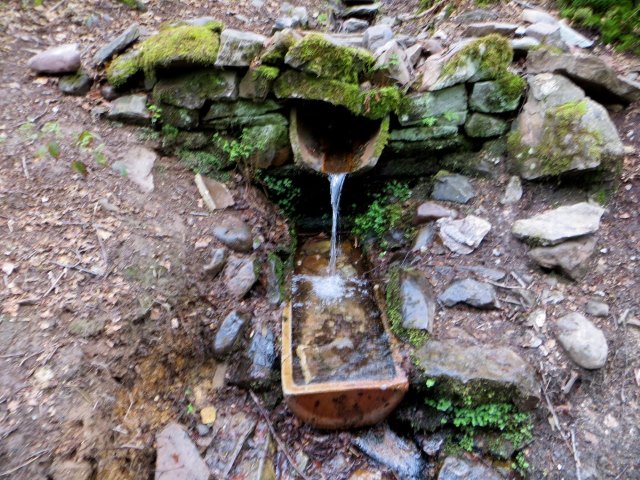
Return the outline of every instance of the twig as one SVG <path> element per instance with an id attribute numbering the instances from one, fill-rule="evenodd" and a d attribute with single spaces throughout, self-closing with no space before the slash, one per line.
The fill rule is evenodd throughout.
<path id="1" fill-rule="evenodd" d="M 581 465 L 578 452 L 577 450 L 575 438 L 575 433 L 574 429 L 571 429 L 571 438 L 572 450 L 574 459 L 576 466 L 576 474 L 577 480 L 582 480 L 581 473 Z"/>
<path id="2" fill-rule="evenodd" d="M 268 417 L 267 413 L 262 406 L 254 392 L 251 389 L 249 392 L 252 399 L 258 408 L 259 412 L 266 422 L 269 429 L 276 442 L 293 468 L 298 474 L 302 478 L 305 480 L 310 480 L 299 468 L 294 461 L 283 442 L 281 441 Z"/>
<path id="3" fill-rule="evenodd" d="M 229 478 L 229 475 L 246 441 L 257 425 L 257 421 L 253 421 L 249 426 L 243 433 L 238 440 L 232 453 L 229 461 L 223 472 L 222 478 Z"/>
<path id="4" fill-rule="evenodd" d="M 20 367 L 29 359 L 37 355 L 38 355 L 42 354 L 45 350 L 44 349 L 33 353 L 27 356 L 22 359 L 18 366 Z"/>
<path id="5" fill-rule="evenodd" d="M 28 460 L 21 464 L 11 469 L 4 472 L 0 473 L 0 477 L 4 477 L 8 476 L 25 467 L 34 462 L 41 457 L 46 454 L 50 452 L 50 449 L 45 449 L 37 452 L 33 454 Z"/>
<path id="6" fill-rule="evenodd" d="M 94 227 L 96 234 L 101 250 L 103 260 L 105 264 L 105 272 L 102 277 L 106 277 L 106 275 L 109 271 L 108 267 L 109 263 L 109 259 L 107 251 L 103 241 L 99 234 L 98 228 L 94 225 Z"/>
<path id="7" fill-rule="evenodd" d="M 522 288 L 526 288 L 527 286 L 526 282 L 515 272 L 511 270 L 510 274 L 521 286 Z"/>
<path id="8" fill-rule="evenodd" d="M 406 22 L 419 19 L 427 16 L 433 13 L 439 9 L 445 2 L 445 0 L 442 0 L 437 3 L 428 9 L 418 14 L 412 15 L 398 15 L 398 21 L 402 22 Z"/>
<path id="9" fill-rule="evenodd" d="M 56 287 L 58 283 L 62 277 L 67 271 L 67 268 L 64 268 L 60 275 L 56 278 L 50 287 L 40 298 L 40 300 L 41 300 L 48 296 Z"/>
<path id="10" fill-rule="evenodd" d="M 552 415 L 555 425 L 563 439 L 565 439 L 564 434 L 560 425 L 560 423 L 552 403 L 547 393 L 545 385 L 545 381 L 543 371 L 543 366 L 541 361 L 540 364 L 541 374 L 543 378 L 542 386 L 542 390 L 547 404 L 548 409 Z"/>
<path id="11" fill-rule="evenodd" d="M 22 165 L 24 174 L 28 181 L 29 179 L 30 181 L 30 177 L 25 157 L 22 157 Z"/>
<path id="12" fill-rule="evenodd" d="M 6 354 L 0 355 L 0 359 L 8 359 L 22 356 L 26 353 L 23 352 L 19 352 L 21 353 Z"/>
<path id="13" fill-rule="evenodd" d="M 517 286 L 510 286 L 502 284 L 501 283 L 492 281 L 488 279 L 484 279 L 483 281 L 492 285 L 505 289 L 520 289 L 524 288 L 519 285 Z"/>
<path id="14" fill-rule="evenodd" d="M 77 270 L 83 273 L 87 273 L 92 275 L 95 276 L 99 276 L 99 274 L 90 270 L 84 268 L 79 266 L 79 263 L 74 265 L 58 262 L 51 262 L 52 264 L 65 268 Z"/>
<path id="15" fill-rule="evenodd" d="M 579 376 L 575 371 L 571 371 L 571 375 L 569 379 L 563 387 L 562 390 L 564 394 L 564 395 L 568 395 Z"/>

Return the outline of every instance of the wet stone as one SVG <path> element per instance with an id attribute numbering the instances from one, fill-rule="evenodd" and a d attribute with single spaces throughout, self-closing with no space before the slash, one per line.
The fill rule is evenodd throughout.
<path id="1" fill-rule="evenodd" d="M 595 250 L 597 241 L 592 237 L 571 241 L 564 242 L 558 245 L 547 247 L 541 247 L 530 250 L 528 256 L 543 268 L 550 269 L 556 268 L 573 280 L 578 281 L 585 277 L 590 268 L 590 260 Z"/>
<path id="2" fill-rule="evenodd" d="M 589 320 L 579 313 L 573 312 L 559 319 L 553 327 L 559 342 L 573 361 L 578 365 L 586 369 L 598 369 L 604 366 L 606 362 L 608 353 L 608 346 L 604 333 Z"/>
<path id="3" fill-rule="evenodd" d="M 214 277 L 218 275 L 224 266 L 226 262 L 227 258 L 227 251 L 225 247 L 214 249 L 211 255 L 209 263 L 204 266 L 203 269 L 204 271 Z"/>
<path id="4" fill-rule="evenodd" d="M 232 310 L 223 321 L 214 339 L 214 354 L 217 356 L 223 356 L 230 352 L 236 343 L 249 319 L 247 315 Z"/>
<path id="5" fill-rule="evenodd" d="M 259 389 L 265 389 L 269 387 L 275 379 L 273 368 L 276 358 L 275 341 L 275 337 L 272 331 L 268 328 L 258 328 L 251 339 L 249 346 L 242 359 L 238 364 L 236 369 L 231 376 L 230 383 L 244 388 Z"/>
<path id="6" fill-rule="evenodd" d="M 411 271 L 406 271 L 402 273 L 400 288 L 400 296 L 402 307 L 402 325 L 404 328 L 425 330 L 431 333 L 435 317 L 436 306 L 435 295 L 430 284 L 420 273 Z"/>
<path id="7" fill-rule="evenodd" d="M 59 82 L 59 88 L 62 93 L 69 95 L 75 95 L 79 96 L 84 95 L 89 92 L 90 89 L 93 82 L 92 78 L 84 71 L 79 71 L 78 73 L 62 77 Z"/>
<path id="8" fill-rule="evenodd" d="M 268 258 L 266 273 L 267 275 L 267 301 L 273 305 L 279 305 L 283 298 L 283 287 L 281 283 L 283 273 L 282 270 L 284 267 L 281 260 L 277 258 Z"/>
<path id="9" fill-rule="evenodd" d="M 476 463 L 457 457 L 451 457 L 446 458 L 438 475 L 437 480 L 502 480 L 504 477 L 494 470 L 480 463 Z"/>
<path id="10" fill-rule="evenodd" d="M 357 436 L 352 440 L 353 444 L 371 458 L 392 470 L 399 478 L 406 479 L 418 479 L 423 478 L 424 462 L 418 449 L 414 443 L 400 437 L 391 430 L 388 426 L 385 425 L 380 427 L 371 429 Z"/>
<path id="11" fill-rule="evenodd" d="M 442 218 L 457 218 L 458 214 L 456 210 L 445 207 L 435 202 L 428 201 L 423 203 L 417 207 L 414 219 L 414 223 L 418 224 Z"/>
<path id="12" fill-rule="evenodd" d="M 55 75 L 69 73 L 73 73 L 79 70 L 81 66 L 80 50 L 78 44 L 68 44 L 50 48 L 30 58 L 27 65 L 30 69 L 39 74 L 50 74 Z"/>
<path id="13" fill-rule="evenodd" d="M 431 340 L 415 352 L 416 372 L 411 384 L 422 390 L 426 379 L 432 379 L 436 382 L 430 389 L 430 395 L 440 395 L 460 401 L 467 391 L 474 391 L 473 400 L 475 405 L 491 402 L 513 401 L 519 408 L 533 409 L 540 401 L 540 386 L 537 380 L 535 370 L 520 356 L 509 348 L 492 345 L 473 345 L 458 339 L 449 340 Z"/>
<path id="14" fill-rule="evenodd" d="M 133 24 L 126 29 L 126 30 L 97 51 L 93 59 L 94 66 L 100 66 L 116 54 L 122 52 L 130 45 L 140 37 L 140 28 L 138 24 Z"/>
<path id="15" fill-rule="evenodd" d="M 209 469 L 201 457 L 196 447 L 190 439 L 188 435 L 182 427 L 176 423 L 170 423 L 156 436 L 157 450 L 155 480 L 182 480 L 186 479 L 195 480 L 208 480 L 210 475 Z"/>
<path id="16" fill-rule="evenodd" d="M 432 198 L 436 200 L 447 201 L 458 203 L 466 203 L 475 197 L 475 191 L 469 179 L 465 176 L 454 174 L 445 174 L 443 175 L 437 175 L 435 181 Z"/>
<path id="17" fill-rule="evenodd" d="M 237 299 L 243 298 L 251 289 L 257 280 L 257 276 L 256 272 L 257 268 L 255 259 L 243 259 L 238 257 L 232 256 L 228 261 L 224 271 L 224 283 L 229 293 Z"/>
<path id="18" fill-rule="evenodd" d="M 228 247 L 239 252 L 243 252 L 247 253 L 252 251 L 253 243 L 253 235 L 250 227 L 243 221 L 239 217 L 231 216 L 223 219 L 218 226 L 213 227 L 212 232 L 215 238 Z"/>
<path id="19" fill-rule="evenodd" d="M 117 98 L 111 103 L 111 107 L 107 115 L 108 120 L 123 121 L 121 122 L 130 123 L 142 125 L 148 125 L 151 121 L 151 115 L 147 108 L 147 94 L 134 94 Z"/>
<path id="20" fill-rule="evenodd" d="M 490 284 L 470 279 L 464 279 L 453 282 L 437 299 L 449 308 L 460 303 L 464 303 L 477 308 L 496 308 L 498 305 L 497 295 L 494 287 Z"/>
<path id="21" fill-rule="evenodd" d="M 589 315 L 596 317 L 607 317 L 609 314 L 609 305 L 603 302 L 595 300 L 589 300 L 586 305 L 585 312 Z"/>

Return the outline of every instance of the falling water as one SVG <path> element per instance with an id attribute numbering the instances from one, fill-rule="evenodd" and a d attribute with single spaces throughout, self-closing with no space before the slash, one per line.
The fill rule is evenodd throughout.
<path id="1" fill-rule="evenodd" d="M 341 192 L 347 173 L 338 173 L 336 174 L 329 174 L 331 196 L 332 216 L 332 231 L 330 257 L 329 268 L 329 275 L 336 275 L 336 268 L 338 249 L 338 231 L 339 209 L 339 205 Z"/>

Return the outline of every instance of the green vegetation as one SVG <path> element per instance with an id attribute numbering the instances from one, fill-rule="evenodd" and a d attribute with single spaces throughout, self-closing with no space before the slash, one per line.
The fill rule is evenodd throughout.
<path id="1" fill-rule="evenodd" d="M 212 152 L 201 150 L 191 150 L 184 148 L 180 148 L 176 153 L 179 159 L 185 163 L 186 165 L 197 173 L 204 174 L 223 181 L 229 178 L 228 170 L 232 165 L 225 156 L 219 152 Z"/>
<path id="2" fill-rule="evenodd" d="M 402 310 L 401 287 L 401 269 L 395 267 L 389 273 L 386 289 L 386 310 L 391 330 L 397 337 L 417 348 L 423 345 L 429 339 L 429 333 L 423 330 L 406 328 L 402 326 Z"/>
<path id="3" fill-rule="evenodd" d="M 319 25 L 326 26 L 328 22 L 328 15 L 325 13 L 320 13 L 317 18 L 316 20 Z"/>
<path id="4" fill-rule="evenodd" d="M 571 19 L 578 25 L 592 29 L 599 32 L 604 43 L 615 44 L 618 51 L 629 51 L 640 56 L 640 3 L 634 0 L 560 0 L 561 10 L 561 15 Z"/>
<path id="5" fill-rule="evenodd" d="M 375 194 L 372 202 L 369 206 L 366 212 L 355 217 L 354 222 L 353 233 L 361 239 L 367 239 L 371 238 L 380 242 L 380 246 L 384 249 L 388 248 L 388 243 L 385 237 L 390 231 L 399 227 L 407 220 L 405 217 L 406 209 L 403 208 L 402 203 L 410 197 L 411 192 L 408 186 L 395 181 L 388 184 L 383 192 Z"/>
<path id="6" fill-rule="evenodd" d="M 108 82 L 115 88 L 122 88 L 134 79 L 142 70 L 140 63 L 140 52 L 137 50 L 133 50 L 117 57 L 109 65 L 106 72 Z"/>
<path id="7" fill-rule="evenodd" d="M 453 75 L 457 71 L 462 68 L 471 60 L 475 60 L 479 61 L 479 71 L 482 75 L 482 79 L 493 79 L 497 78 L 506 71 L 513 58 L 513 51 L 508 39 L 498 34 L 491 34 L 473 41 L 466 45 L 458 52 L 443 66 L 442 73 L 443 78 Z"/>
<path id="8" fill-rule="evenodd" d="M 122 4 L 130 8 L 131 9 L 133 9 L 141 11 L 146 11 L 146 8 L 144 4 L 138 0 L 116 0 L 117 2 Z"/>
<path id="9" fill-rule="evenodd" d="M 256 180 L 264 186 L 267 192 L 268 197 L 278 205 L 283 215 L 289 218 L 293 218 L 295 214 L 295 206 L 302 193 L 299 187 L 295 186 L 293 182 L 290 178 L 281 178 L 268 175 L 263 173 L 263 171 L 257 171 L 255 176 Z"/>
<path id="10" fill-rule="evenodd" d="M 147 104 L 147 108 L 150 113 L 151 117 L 151 122 L 153 126 L 157 125 L 160 121 L 162 117 L 162 109 L 159 105 L 151 104 Z"/>

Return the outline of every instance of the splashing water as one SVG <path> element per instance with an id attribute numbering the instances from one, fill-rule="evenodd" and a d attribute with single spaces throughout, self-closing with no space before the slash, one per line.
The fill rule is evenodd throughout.
<path id="1" fill-rule="evenodd" d="M 329 270 L 330 275 L 336 275 L 336 269 L 338 250 L 338 231 L 339 209 L 339 205 L 341 192 L 347 173 L 338 173 L 336 174 L 329 174 L 331 197 L 332 215 L 332 231 Z"/>

